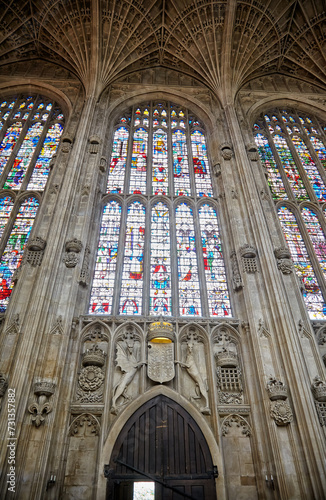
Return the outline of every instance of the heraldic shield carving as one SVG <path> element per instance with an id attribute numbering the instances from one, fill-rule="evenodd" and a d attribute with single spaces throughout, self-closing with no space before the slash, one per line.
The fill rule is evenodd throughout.
<path id="1" fill-rule="evenodd" d="M 174 337 L 172 324 L 160 321 L 151 324 L 149 327 L 148 340 L 148 352 L 147 373 L 149 378 L 155 382 L 162 383 L 167 382 L 173 379 L 175 375 L 174 348 Z"/>

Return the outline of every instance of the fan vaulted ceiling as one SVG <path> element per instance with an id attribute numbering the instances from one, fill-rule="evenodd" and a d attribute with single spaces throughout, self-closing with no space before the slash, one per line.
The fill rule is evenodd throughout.
<path id="1" fill-rule="evenodd" d="M 0 0 L 0 66 L 19 61 L 38 59 L 49 60 L 72 71 L 87 87 L 93 79 L 101 88 L 134 71 L 159 66 L 174 69 L 195 78 L 214 91 L 225 85 L 237 90 L 245 83 L 255 77 L 276 72 L 298 77 L 322 86 L 326 86 L 326 59 L 325 0 L 220 0 L 140 0 Z"/>

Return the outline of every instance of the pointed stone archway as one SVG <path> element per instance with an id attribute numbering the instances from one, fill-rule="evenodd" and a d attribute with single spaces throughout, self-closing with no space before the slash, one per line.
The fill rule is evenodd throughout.
<path id="1" fill-rule="evenodd" d="M 215 478 L 218 470 L 214 466 L 209 448 L 205 438 L 199 426 L 186 410 L 173 400 L 163 395 L 158 395 L 145 403 L 130 417 L 121 431 L 115 443 L 109 464 L 105 468 L 107 480 L 107 499 L 114 500 L 131 500 L 133 496 L 133 484 L 137 481 L 150 481 L 155 483 L 155 500 L 182 500 L 186 498 L 201 500 L 216 500 Z"/>

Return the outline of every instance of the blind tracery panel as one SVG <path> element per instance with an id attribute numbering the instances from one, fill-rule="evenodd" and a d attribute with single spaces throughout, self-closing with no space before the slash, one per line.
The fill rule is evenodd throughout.
<path id="1" fill-rule="evenodd" d="M 133 108 L 122 115 L 114 131 L 111 161 L 108 182 L 108 193 L 115 194 L 119 201 L 108 198 L 103 214 L 100 237 L 90 302 L 89 313 L 102 314 L 188 316 L 209 315 L 213 317 L 231 315 L 230 302 L 222 253 L 216 210 L 212 204 L 204 204 L 199 200 L 212 197 L 213 193 L 204 132 L 201 123 L 186 110 L 174 104 L 160 101 L 147 103 Z M 111 253 L 116 255 L 117 268 L 110 267 L 112 282 L 108 283 L 108 264 Z M 116 217 L 108 219 L 106 213 L 113 204 L 118 204 L 121 211 Z M 116 250 L 109 249 L 108 239 L 113 242 Z M 206 247 L 203 254 L 203 241 Z"/>
<path id="2" fill-rule="evenodd" d="M 326 187 L 325 162 L 326 156 L 325 127 L 316 117 L 312 118 L 302 113 L 298 114 L 288 110 L 274 110 L 260 118 L 254 126 L 255 136 L 261 159 L 267 168 L 268 180 L 274 200 L 286 199 L 301 202 L 309 199 L 311 204 L 315 206 L 314 210 L 304 205 L 295 216 L 289 207 L 283 206 L 279 208 L 278 213 L 282 228 L 292 256 L 297 273 L 302 279 L 305 287 L 304 298 L 310 317 L 314 319 L 326 319 L 325 299 L 326 295 L 325 267 L 326 255 L 325 235 L 326 223 L 322 213 L 320 204 L 326 202 Z"/>
<path id="3" fill-rule="evenodd" d="M 0 188 L 4 189 L 0 202 L 0 250 L 2 254 L 0 264 L 0 312 L 5 312 L 13 286 L 13 276 L 16 269 L 20 266 L 25 248 L 29 237 L 39 204 L 38 198 L 34 196 L 26 197 L 24 193 L 32 190 L 42 192 L 45 187 L 49 172 L 50 161 L 58 146 L 64 125 L 64 117 L 59 107 L 54 102 L 37 95 L 25 96 L 20 96 L 6 100 L 0 101 Z M 19 192 L 15 199 L 11 196 L 7 196 L 4 191 L 8 189 Z"/>

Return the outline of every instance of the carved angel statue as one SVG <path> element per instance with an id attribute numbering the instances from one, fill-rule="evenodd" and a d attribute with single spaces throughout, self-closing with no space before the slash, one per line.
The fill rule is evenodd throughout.
<path id="1" fill-rule="evenodd" d="M 122 375 L 118 383 L 115 387 L 113 393 L 111 413 L 117 414 L 117 401 L 121 396 L 127 401 L 131 399 L 126 393 L 128 386 L 132 381 L 139 367 L 146 363 L 138 361 L 139 353 L 139 344 L 135 342 L 133 334 L 129 332 L 127 332 L 123 341 L 117 343 L 116 356 L 116 366 L 121 369 Z"/>
<path id="2" fill-rule="evenodd" d="M 198 369 L 194 355 L 193 350 L 194 346 L 194 342 L 190 339 L 187 343 L 187 353 L 185 363 L 177 362 L 180 366 L 185 368 L 190 376 L 194 381 L 196 385 L 197 399 L 203 397 L 205 401 L 205 404 L 203 408 L 201 408 L 201 413 L 206 414 L 210 414 L 211 412 L 209 408 L 207 388 L 206 384 L 203 379 Z"/>

